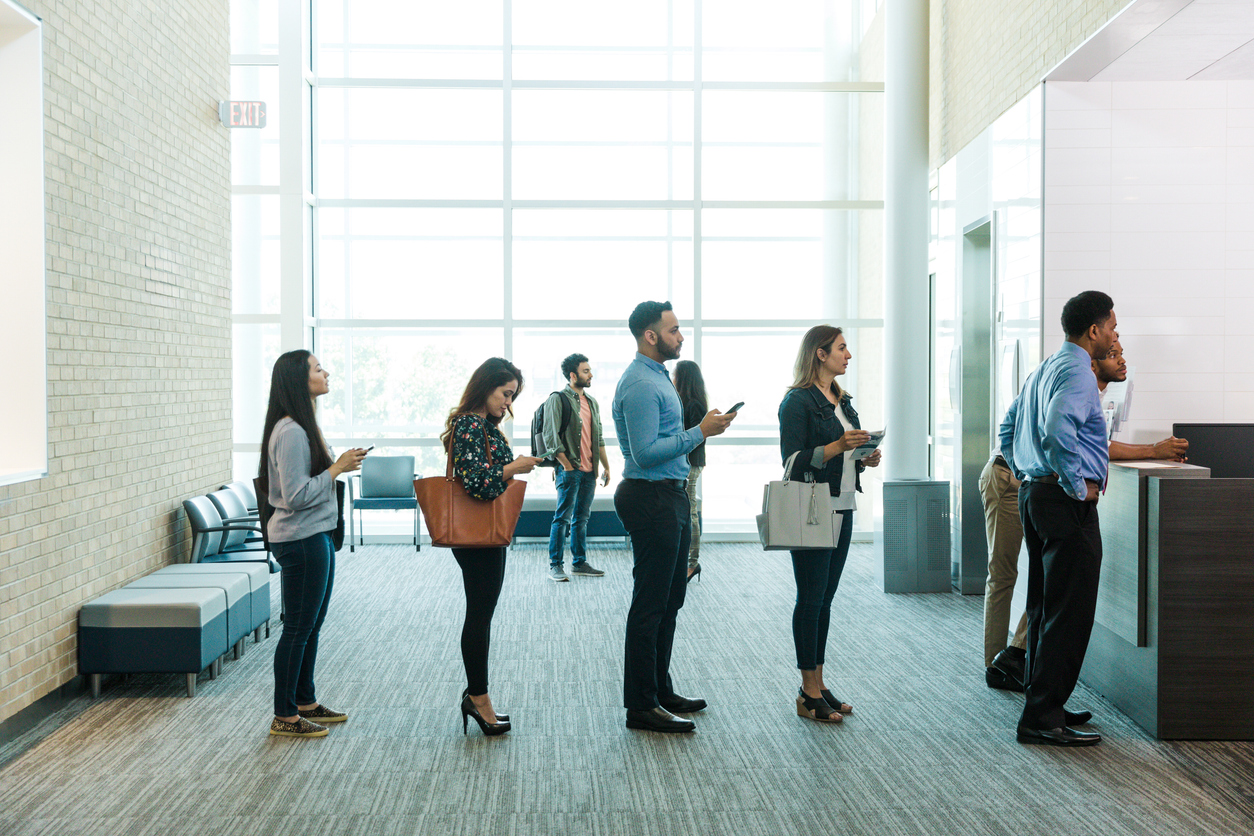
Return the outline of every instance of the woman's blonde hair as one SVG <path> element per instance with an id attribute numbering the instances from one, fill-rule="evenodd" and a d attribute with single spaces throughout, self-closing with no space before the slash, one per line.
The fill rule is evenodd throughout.
<path id="1" fill-rule="evenodd" d="M 834 343 L 843 332 L 839 327 L 822 324 L 813 327 L 807 331 L 803 338 L 794 367 L 794 380 L 789 389 L 803 389 L 816 385 L 819 379 L 818 370 L 822 363 L 817 354 L 819 348 L 830 354 Z M 844 397 L 844 391 L 834 377 L 831 387 L 838 400 Z"/>

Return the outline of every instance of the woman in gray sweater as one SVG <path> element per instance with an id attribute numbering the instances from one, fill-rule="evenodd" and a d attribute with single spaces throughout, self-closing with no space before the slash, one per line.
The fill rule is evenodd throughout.
<path id="1" fill-rule="evenodd" d="M 328 733 L 324 723 L 344 722 L 348 716 L 318 703 L 315 693 L 314 677 L 319 631 L 325 618 L 333 584 L 335 551 L 330 537 L 339 522 L 334 481 L 342 473 L 358 470 L 367 451 L 355 447 L 334 460 L 315 419 L 315 399 L 329 391 L 329 375 L 310 352 L 300 349 L 282 354 L 274 366 L 263 436 L 259 473 L 268 483 L 268 501 L 274 510 L 266 529 L 272 552 L 282 568 L 281 577 L 286 610 L 274 660 L 275 690 L 271 736 L 320 737 Z"/>

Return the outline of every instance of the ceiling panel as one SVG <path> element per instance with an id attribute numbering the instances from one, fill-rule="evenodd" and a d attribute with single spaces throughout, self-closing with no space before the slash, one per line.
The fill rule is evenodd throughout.
<path id="1" fill-rule="evenodd" d="M 1047 80 L 1117 81 L 1215 80 L 1254 80 L 1254 0 L 1137 0 L 1046 76 Z"/>

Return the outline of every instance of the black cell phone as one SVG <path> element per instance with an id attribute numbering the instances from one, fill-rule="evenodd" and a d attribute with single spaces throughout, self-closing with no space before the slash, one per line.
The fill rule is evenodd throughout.
<path id="1" fill-rule="evenodd" d="M 364 452 L 369 452 L 374 449 L 375 449 L 375 445 L 371 445 L 370 447 L 366 448 L 365 448 Z"/>
<path id="2" fill-rule="evenodd" d="M 737 412 L 740 408 L 744 406 L 744 402 L 742 401 L 737 403 L 729 410 L 725 414 Z"/>

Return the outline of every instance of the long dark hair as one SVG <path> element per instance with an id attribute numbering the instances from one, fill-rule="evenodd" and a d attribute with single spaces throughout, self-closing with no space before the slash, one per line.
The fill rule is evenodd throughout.
<path id="1" fill-rule="evenodd" d="M 709 411 L 708 400 L 704 379 L 699 365 L 695 362 L 688 360 L 682 360 L 676 364 L 673 374 L 673 379 L 676 390 L 686 411 L 690 403 L 699 405 L 703 416 Z"/>
<path id="2" fill-rule="evenodd" d="M 458 405 L 449 413 L 444 431 L 440 437 L 445 450 L 449 449 L 454 423 L 457 417 L 463 414 L 475 412 L 485 408 L 488 397 L 498 388 L 512 382 L 517 382 L 514 400 L 522 393 L 524 381 L 522 373 L 514 364 L 504 358 L 494 357 L 487 360 L 476 369 L 469 380 Z M 504 419 L 488 415 L 486 420 L 495 425 Z M 512 405 L 506 409 L 513 418 Z"/>
<path id="3" fill-rule="evenodd" d="M 310 450 L 311 468 L 310 476 L 316 476 L 329 468 L 333 463 L 317 423 L 313 402 L 309 389 L 310 368 L 308 363 L 312 353 L 301 348 L 281 355 L 275 363 L 272 374 L 268 406 L 264 426 L 258 475 L 264 480 L 268 480 L 269 453 L 268 446 L 271 435 L 277 423 L 285 417 L 289 417 L 304 430 L 308 438 Z"/>

